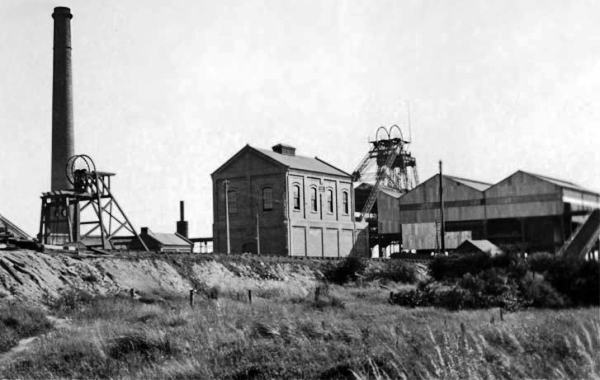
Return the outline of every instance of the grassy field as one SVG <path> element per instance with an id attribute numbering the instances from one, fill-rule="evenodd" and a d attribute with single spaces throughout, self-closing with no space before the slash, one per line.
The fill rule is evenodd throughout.
<path id="1" fill-rule="evenodd" d="M 411 309 L 387 304 L 389 290 L 371 285 L 365 288 L 333 286 L 322 290 L 318 302 L 314 297 L 292 298 L 276 294 L 255 295 L 251 305 L 245 293 L 230 292 L 213 299 L 198 295 L 193 309 L 185 298 L 165 294 L 134 300 L 123 297 L 86 298 L 67 297 L 47 312 L 69 320 L 68 324 L 41 336 L 31 348 L 0 370 L 5 378 L 163 378 L 172 379 L 217 378 L 241 379 L 254 378 L 365 378 L 596 378 L 600 376 L 600 309 L 534 310 L 503 314 L 501 321 L 499 309 L 452 312 L 434 308 Z"/>

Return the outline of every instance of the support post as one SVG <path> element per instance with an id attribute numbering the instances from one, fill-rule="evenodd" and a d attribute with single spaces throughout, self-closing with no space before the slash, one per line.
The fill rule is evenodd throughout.
<path id="1" fill-rule="evenodd" d="M 226 224 L 226 238 L 227 250 L 226 252 L 229 256 L 230 252 L 230 236 L 229 215 L 229 205 L 228 196 L 229 184 L 229 180 L 225 180 L 224 182 L 225 198 L 225 202 Z"/>
<path id="2" fill-rule="evenodd" d="M 444 210 L 443 187 L 443 179 L 442 162 L 440 159 L 439 164 L 439 192 L 440 214 L 440 224 L 441 222 L 440 231 L 440 235 L 441 251 L 445 253 L 445 231 Z"/>
<path id="3" fill-rule="evenodd" d="M 190 289 L 189 294 L 189 303 L 191 308 L 195 307 L 194 306 L 194 297 L 195 291 L 194 289 Z"/>
<path id="4" fill-rule="evenodd" d="M 260 241 L 260 228 L 259 221 L 260 223 L 259 214 L 257 211 L 256 216 L 256 237 L 257 243 L 256 241 L 257 247 L 257 254 L 259 255 L 261 254 Z"/>
<path id="5" fill-rule="evenodd" d="M 250 289 L 248 291 L 248 300 L 249 304 L 252 304 L 252 293 Z"/>

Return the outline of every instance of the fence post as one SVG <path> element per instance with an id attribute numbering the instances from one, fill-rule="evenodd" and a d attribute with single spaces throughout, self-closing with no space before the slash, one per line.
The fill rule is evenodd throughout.
<path id="1" fill-rule="evenodd" d="M 504 321 L 503 316 L 503 310 L 504 309 L 500 308 L 500 320 L 503 321 Z"/>
<path id="2" fill-rule="evenodd" d="M 252 294 L 250 288 L 248 291 L 248 298 L 249 304 L 252 304 Z"/>
<path id="3" fill-rule="evenodd" d="M 195 289 L 190 289 L 189 294 L 189 303 L 191 308 L 195 307 L 194 306 L 194 297 Z"/>
<path id="4" fill-rule="evenodd" d="M 129 294 L 130 292 L 130 297 L 133 301 L 135 295 L 135 291 L 134 288 L 130 288 Z"/>

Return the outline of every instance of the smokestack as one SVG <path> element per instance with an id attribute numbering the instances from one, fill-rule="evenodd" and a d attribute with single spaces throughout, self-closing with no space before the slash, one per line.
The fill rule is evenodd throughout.
<path id="1" fill-rule="evenodd" d="M 185 237 L 186 238 L 188 238 L 188 223 L 185 219 L 184 214 L 184 201 L 180 201 L 180 219 L 176 224 L 176 229 L 177 233 Z"/>
<path id="2" fill-rule="evenodd" d="M 51 175 L 51 191 L 71 188 L 65 174 L 65 167 L 68 160 L 74 153 L 73 111 L 72 102 L 71 37 L 70 22 L 72 15 L 68 7 L 56 7 L 52 15 L 54 22 L 53 81 L 52 116 L 52 152 Z"/>

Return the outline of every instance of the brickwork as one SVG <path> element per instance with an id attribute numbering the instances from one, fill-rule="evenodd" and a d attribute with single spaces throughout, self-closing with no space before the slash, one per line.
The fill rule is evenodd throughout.
<path id="1" fill-rule="evenodd" d="M 349 255 L 354 248 L 355 230 L 353 210 L 354 202 L 351 179 L 349 175 L 336 175 L 295 169 L 287 167 L 251 147 L 247 146 L 212 174 L 213 182 L 213 208 L 214 216 L 213 231 L 215 252 L 222 253 L 227 251 L 227 238 L 225 196 L 225 181 L 228 180 L 229 226 L 231 253 L 257 252 L 257 223 L 260 237 L 260 254 L 271 255 L 326 257 L 341 257 Z"/>

